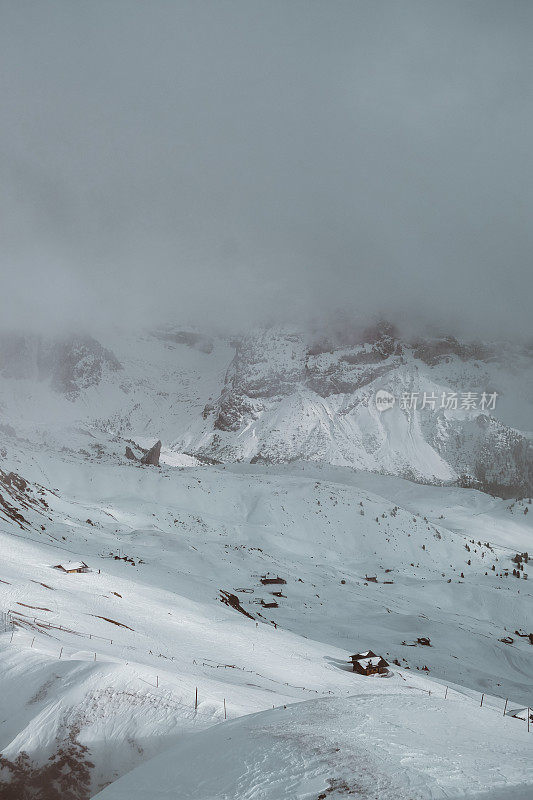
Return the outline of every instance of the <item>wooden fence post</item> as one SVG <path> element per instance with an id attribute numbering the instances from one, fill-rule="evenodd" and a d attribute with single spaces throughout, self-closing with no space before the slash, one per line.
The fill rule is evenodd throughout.
<path id="1" fill-rule="evenodd" d="M 506 698 L 505 703 L 503 715 L 505 716 L 508 703 L 508 698 Z"/>
<path id="2" fill-rule="evenodd" d="M 227 717 L 226 714 L 226 702 L 224 697 L 224 717 L 225 721 Z M 529 729 L 529 722 L 528 724 L 528 731 Z"/>
<path id="3" fill-rule="evenodd" d="M 157 689 L 159 684 L 158 681 L 158 676 L 156 676 L 156 687 Z"/>
<path id="4" fill-rule="evenodd" d="M 447 697 L 448 690 L 448 686 L 446 686 L 445 697 L 444 699 L 448 698 Z"/>
<path id="5" fill-rule="evenodd" d="M 35 640 L 35 637 L 33 637 L 31 645 L 32 648 Z"/>
<path id="6" fill-rule="evenodd" d="M 481 697 L 480 707 L 482 707 L 483 703 L 484 695 L 483 693 Z"/>
<path id="7" fill-rule="evenodd" d="M 198 704 L 198 687 L 196 687 L 195 698 L 195 711 L 197 710 Z"/>
<path id="8" fill-rule="evenodd" d="M 59 658 L 60 659 L 61 659 L 63 648 L 62 646 L 60 651 Z"/>
<path id="9" fill-rule="evenodd" d="M 96 661 L 96 651 L 94 654 L 94 661 Z"/>
<path id="10" fill-rule="evenodd" d="M 528 734 L 530 730 L 530 709 L 528 706 L 527 712 L 527 716 Z"/>

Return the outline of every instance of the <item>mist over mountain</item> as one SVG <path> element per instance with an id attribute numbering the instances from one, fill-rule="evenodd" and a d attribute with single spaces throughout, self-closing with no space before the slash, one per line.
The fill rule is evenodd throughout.
<path id="1" fill-rule="evenodd" d="M 0 0 L 0 799 L 21 800 L 335 800 L 355 796 L 369 800 L 525 800 L 533 797 L 533 657 L 533 315 L 532 3 L 525 0 L 115 0 Z"/>
<path id="2" fill-rule="evenodd" d="M 231 335 L 167 325 L 150 330 L 116 332 L 102 343 L 89 336 L 62 335 L 48 339 L 32 334 L 0 334 L 0 400 L 8 427 L 7 453 L 17 446 L 11 435 L 64 447 L 87 456 L 85 437 L 97 431 L 116 443 L 164 438 L 170 450 L 212 463 L 286 463 L 310 461 L 401 476 L 420 482 L 471 486 L 505 496 L 523 496 L 533 492 L 533 452 L 531 424 L 533 417 L 533 349 L 531 345 L 505 342 L 462 341 L 452 336 L 402 336 L 392 323 L 381 320 L 367 326 L 339 320 L 329 327 L 274 326 Z M 392 408 L 381 409 L 377 398 L 384 390 L 392 399 Z"/>

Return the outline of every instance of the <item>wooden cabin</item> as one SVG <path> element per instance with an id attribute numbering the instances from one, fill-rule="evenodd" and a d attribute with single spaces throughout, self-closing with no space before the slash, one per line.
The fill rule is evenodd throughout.
<path id="1" fill-rule="evenodd" d="M 69 574 L 78 573 L 83 573 L 88 571 L 88 565 L 81 561 L 76 562 L 64 562 L 53 566 L 57 569 Z"/>
<path id="2" fill-rule="evenodd" d="M 367 650 L 367 651 L 355 654 L 350 657 L 351 661 L 352 661 L 353 671 L 363 675 L 382 674 L 387 671 L 388 663 L 380 656 L 375 653 L 371 650 Z"/>
<path id="3" fill-rule="evenodd" d="M 378 674 L 383 674 L 387 672 L 388 664 L 381 656 L 374 656 L 355 660 L 353 662 L 353 671 L 359 674 L 367 676 Z"/>
<path id="4" fill-rule="evenodd" d="M 265 575 L 261 577 L 261 585 L 275 585 L 277 584 L 282 585 L 286 584 L 286 580 L 278 576 L 274 578 L 275 577 L 269 577 Z"/>

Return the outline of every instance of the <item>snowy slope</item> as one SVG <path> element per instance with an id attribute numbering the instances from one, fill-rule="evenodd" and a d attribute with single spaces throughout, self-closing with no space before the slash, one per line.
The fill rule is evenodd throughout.
<path id="1" fill-rule="evenodd" d="M 11 339 L 0 348 L 0 613 L 0 751 L 18 771 L 23 786 L 61 758 L 84 773 L 74 796 L 84 800 L 140 764 L 139 787 L 153 775 L 150 759 L 161 752 L 165 771 L 195 759 L 207 747 L 225 752 L 227 734 L 212 726 L 239 718 L 234 737 L 258 742 L 246 752 L 251 772 L 228 771 L 225 797 L 254 796 L 250 778 L 262 763 L 261 796 L 267 798 L 278 740 L 286 742 L 287 770 L 281 774 L 280 797 L 336 797 L 360 787 L 371 797 L 374 789 L 350 761 L 371 760 L 383 794 L 437 797 L 533 783 L 522 761 L 523 720 L 502 718 L 505 697 L 514 708 L 532 705 L 533 651 L 526 634 L 532 631 L 533 600 L 527 562 L 514 578 L 512 556 L 532 549 L 533 510 L 528 494 L 510 500 L 456 485 L 459 475 L 512 493 L 529 481 L 529 437 L 516 429 L 531 417 L 531 354 L 521 349 L 472 348 L 449 341 L 406 344 L 384 331 L 364 335 L 368 341 L 318 343 L 301 331 L 271 330 L 235 340 L 170 328 L 139 335 L 53 341 Z M 503 402 L 490 415 L 469 411 L 378 411 L 373 398 L 378 387 L 398 393 L 410 387 L 435 391 L 462 388 L 501 391 Z M 349 653 L 371 647 L 392 663 L 393 678 L 367 680 L 347 671 Z M 332 720 L 321 741 L 327 749 L 337 728 L 341 756 L 315 757 L 313 714 Z M 161 468 L 146 467 L 125 458 L 126 444 L 138 454 L 162 438 Z M 460 726 L 466 761 L 458 764 L 443 728 Z M 203 787 L 190 786 L 191 797 L 215 797 L 216 761 Z M 67 560 L 87 562 L 88 573 L 66 575 L 53 566 Z M 354 702 L 366 710 L 355 728 L 349 710 Z M 495 746 L 498 735 L 506 739 L 505 769 Z M 262 585 L 263 575 L 283 577 L 282 585 Z M 291 732 L 286 735 L 285 706 L 291 706 Z M 431 647 L 416 645 L 418 637 L 430 637 Z M 443 725 L 432 733 L 436 708 Z M 487 717 L 478 716 L 481 692 Z M 370 729 L 378 737 L 365 745 Z M 291 705 L 313 700 L 297 711 Z M 439 705 L 449 685 L 445 708 Z"/>
<path id="2" fill-rule="evenodd" d="M 492 708 L 475 709 L 465 699 L 446 700 L 433 694 L 418 681 L 409 685 L 399 680 L 372 682 L 348 698 L 317 700 L 264 712 L 222 724 L 193 736 L 116 782 L 97 796 L 99 800 L 129 800 L 133 797 L 176 798 L 183 800 L 253 800 L 312 800 L 350 796 L 379 800 L 430 800 L 437 798 L 484 796 L 487 789 L 494 800 L 525 800 L 530 797 L 533 772 L 527 732 Z"/>
<path id="3" fill-rule="evenodd" d="M 270 466 L 248 465 L 156 469 L 114 461 L 109 454 L 99 462 L 29 450 L 19 454 L 29 477 L 46 488 L 5 479 L 1 495 L 24 519 L 1 513 L 0 605 L 17 625 L 0 636 L 0 668 L 7 691 L 3 702 L 0 749 L 9 760 L 26 750 L 37 765 L 44 762 L 70 734 L 90 750 L 92 791 L 194 731 L 224 720 L 224 700 L 228 719 L 318 697 L 346 697 L 369 691 L 397 694 L 406 682 L 442 694 L 446 682 L 471 710 L 465 736 L 479 735 L 477 705 L 482 690 L 495 698 L 486 702 L 501 711 L 506 695 L 516 704 L 531 704 L 533 662 L 528 641 L 515 636 L 512 646 L 498 641 L 516 628 L 528 630 L 533 608 L 528 582 L 498 576 L 532 534 L 530 516 L 522 513 L 527 504 L 511 504 L 471 490 L 417 485 L 398 479 L 317 465 Z M 349 653 L 368 646 L 401 663 L 393 679 L 363 679 L 346 670 Z M 91 569 L 86 575 L 64 575 L 51 566 L 65 559 L 83 559 Z M 222 591 L 236 596 L 249 617 L 224 604 Z M 268 573 L 285 577 L 282 587 L 262 586 L 260 578 Z M 419 635 L 431 637 L 432 647 L 410 647 Z M 467 773 L 470 787 L 485 786 L 476 772 Z M 371 700 L 377 718 L 390 706 Z M 481 533 L 490 547 L 472 545 L 471 539 Z M 387 762 L 395 753 L 384 742 L 381 758 Z M 265 609 L 261 601 L 275 601 L 278 607 Z M 199 690 L 199 709 L 194 709 L 195 687 Z M 524 723 L 513 719 L 508 723 L 522 730 Z M 391 703 L 399 714 L 403 699 Z M 504 777 L 512 783 L 514 766 Z"/>

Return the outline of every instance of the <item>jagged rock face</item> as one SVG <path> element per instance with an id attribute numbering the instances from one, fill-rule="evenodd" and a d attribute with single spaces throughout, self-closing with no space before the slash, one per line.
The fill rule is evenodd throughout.
<path id="1" fill-rule="evenodd" d="M 419 359 L 429 366 L 433 366 L 443 361 L 448 361 L 451 357 L 455 355 L 463 361 L 472 360 L 485 361 L 498 355 L 494 345 L 479 343 L 460 343 L 454 336 L 449 336 L 441 339 L 429 340 L 418 340 L 413 343 L 413 353 L 415 358 Z"/>
<path id="2" fill-rule="evenodd" d="M 22 529 L 28 528 L 32 524 L 25 518 L 26 510 L 32 510 L 42 514 L 49 508 L 45 498 L 46 493 L 43 488 L 35 484 L 31 484 L 18 474 L 13 472 L 7 473 L 0 469 L 0 520 L 14 521 Z"/>
<path id="3" fill-rule="evenodd" d="M 130 447 L 126 446 L 125 454 L 126 458 L 130 459 L 131 460 L 137 461 L 137 458 Z"/>
<path id="4" fill-rule="evenodd" d="M 499 420 L 494 412 L 424 408 L 415 410 L 398 407 L 403 393 L 431 394 L 495 391 L 493 364 L 500 359 L 502 366 L 508 357 L 491 344 L 462 344 L 452 337 L 412 342 L 400 341 L 393 328 L 381 325 L 367 330 L 348 344 L 323 338 L 313 341 L 302 332 L 273 329 L 248 336 L 239 341 L 218 401 L 207 404 L 202 415 L 206 424 L 191 451 L 203 456 L 223 460 L 249 460 L 253 462 L 285 462 L 299 459 L 320 461 L 395 474 L 417 480 L 444 482 L 469 479 L 477 486 L 502 493 L 530 492 L 533 481 L 533 448 L 529 437 Z M 398 401 L 393 409 L 380 414 L 374 401 L 377 389 L 388 389 Z M 519 355 L 529 371 L 533 369 L 531 354 L 525 351 Z"/>
<path id="5" fill-rule="evenodd" d="M 221 431 L 237 431 L 252 418 L 256 418 L 266 409 L 266 401 L 278 399 L 291 394 L 306 380 L 306 346 L 297 335 L 274 336 L 269 332 L 264 332 L 254 336 L 245 337 L 237 344 L 235 356 L 226 376 L 224 388 L 217 408 L 214 428 Z"/>
<path id="6" fill-rule="evenodd" d="M 153 447 L 149 449 L 147 453 L 140 459 L 141 463 L 147 465 L 159 466 L 159 461 L 161 450 L 162 443 L 159 440 Z"/>
<path id="7" fill-rule="evenodd" d="M 53 345 L 47 359 L 43 358 L 43 367 L 47 367 L 50 371 L 52 388 L 68 397 L 77 396 L 81 390 L 98 384 L 101 380 L 105 369 L 115 372 L 122 367 L 112 352 L 105 348 L 101 344 L 91 337 L 69 337 L 68 339 L 57 342 Z"/>
<path id="8" fill-rule="evenodd" d="M 401 345 L 386 333 L 382 339 L 353 348 L 334 349 L 332 345 L 312 346 L 301 333 L 273 330 L 246 337 L 237 346 L 235 357 L 226 376 L 225 386 L 218 407 L 214 427 L 222 431 L 236 431 L 251 418 L 255 418 L 266 409 L 269 401 L 281 400 L 304 388 L 316 393 L 322 398 L 353 392 L 382 376 L 401 363 Z"/>
<path id="9" fill-rule="evenodd" d="M 70 336 L 50 340 L 40 336 L 7 333 L 0 335 L 0 373 L 7 378 L 47 380 L 53 390 L 74 400 L 82 390 L 98 384 L 101 380 L 105 371 L 115 372 L 121 369 L 121 365 L 113 353 L 90 336 Z"/>
<path id="10" fill-rule="evenodd" d="M 438 421 L 440 436 L 431 435 L 430 441 L 442 457 L 449 463 L 453 464 L 461 483 L 470 486 L 476 486 L 490 492 L 511 496 L 530 493 L 533 486 L 533 445 L 528 437 L 517 431 L 504 425 L 498 420 L 485 414 L 479 414 L 475 418 L 464 420 L 446 419 L 441 412 Z"/>

